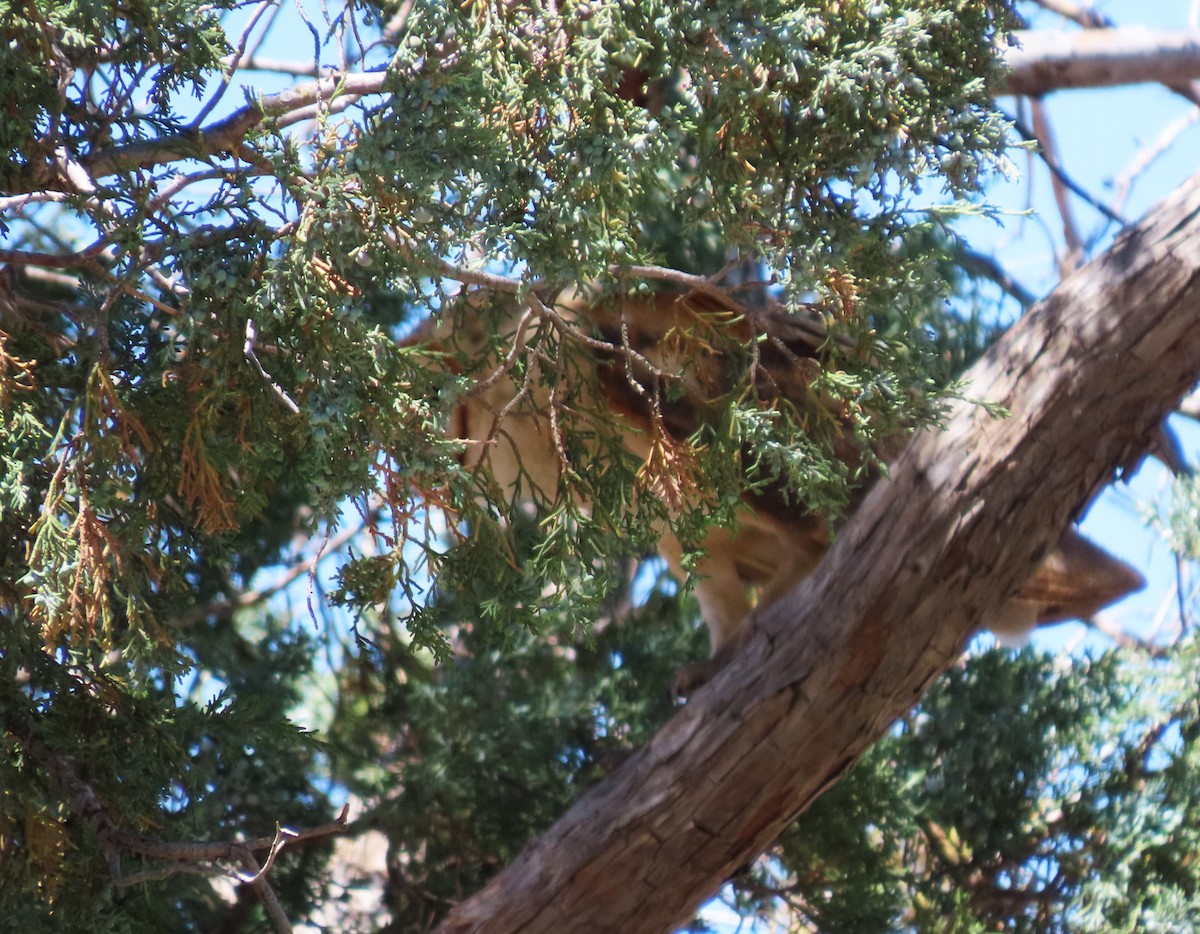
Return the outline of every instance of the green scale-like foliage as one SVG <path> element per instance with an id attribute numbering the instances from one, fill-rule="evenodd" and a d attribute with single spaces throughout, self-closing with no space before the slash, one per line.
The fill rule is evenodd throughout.
<path id="1" fill-rule="evenodd" d="M 134 11 L 91 10 L 98 44 L 120 29 L 120 52 L 104 68 L 111 142 L 71 151 L 88 73 L 79 61 L 53 128 L 35 94 L 24 132 L 54 138 L 83 166 L 150 158 L 149 168 L 102 178 L 109 201 L 74 204 L 77 214 L 102 216 L 115 250 L 90 267 L 60 326 L 76 349 L 39 342 L 38 329 L 16 329 L 9 352 L 36 365 L 35 390 L 56 400 L 39 420 L 56 441 L 31 442 L 27 403 L 13 400 L 12 477 L 28 477 L 40 443 L 47 476 L 14 484 L 5 509 L 20 536 L 37 535 L 34 566 L 18 588 L 52 643 L 82 632 L 109 642 L 165 638 L 157 627 L 190 598 L 210 599 L 272 560 L 297 523 L 309 529 L 337 520 L 346 500 L 384 490 L 393 543 L 379 557 L 347 567 L 337 597 L 358 612 L 413 576 L 412 550 L 401 547 L 425 491 L 481 531 L 486 520 L 442 433 L 462 383 L 396 342 L 418 317 L 445 307 L 459 268 L 514 272 L 523 288 L 607 280 L 611 266 L 660 262 L 669 246 L 651 235 L 664 221 L 695 244 L 715 235 L 729 248 L 759 251 L 788 301 L 817 299 L 852 309 L 841 323 L 860 350 L 831 357 L 813 387 L 847 409 L 841 424 L 860 444 L 931 418 L 930 352 L 917 326 L 940 291 L 922 251 L 898 248 L 925 222 L 909 209 L 918 181 L 967 195 L 1001 150 L 1004 126 L 990 109 L 991 41 L 1007 22 L 1001 4 L 839 4 L 835 13 L 807 4 L 597 4 L 568 8 L 418 3 L 410 10 L 389 65 L 389 93 L 322 127 L 311 150 L 301 151 L 266 123 L 248 142 L 261 167 L 232 162 L 200 199 L 153 199 L 172 169 L 136 148 L 151 131 L 172 136 L 171 153 L 203 145 L 171 111 L 171 91 L 200 78 L 224 48 L 209 19 L 164 7 L 168 25 L 149 28 Z M 500 601 L 481 609 L 503 631 L 520 596 L 584 575 L 574 592 L 582 621 L 607 587 L 603 557 L 648 548 L 655 511 L 632 506 L 635 469 L 595 411 L 584 423 L 565 422 L 567 448 L 612 450 L 597 476 L 565 474 L 561 514 L 517 583 L 496 547 L 444 558 L 437 544 L 420 559 L 446 565 L 446 582 L 471 580 Z M 851 478 L 832 453 L 833 438 L 788 411 L 765 411 L 736 388 L 751 366 L 742 347 L 718 346 L 740 369 L 711 431 L 693 442 L 697 466 L 726 518 L 745 478 L 726 467 L 752 449 L 751 481 L 783 483 L 813 509 L 837 510 Z M 536 351 L 564 366 L 541 377 L 585 384 L 591 364 L 580 342 L 550 334 Z M 139 53 L 151 88 L 149 117 L 137 116 L 122 76 Z M 411 608 L 415 641 L 444 653 L 446 645 L 421 602 Z M 77 48 L 75 27 L 53 18 L 25 26 Z M 676 518 L 693 541 L 706 517 L 681 509 Z M 648 106 L 626 87 L 631 74 L 662 102 Z M 33 186 L 41 170 L 32 156 L 13 181 Z M 590 509 L 575 510 L 570 490 L 586 491 Z M 167 276 L 186 290 L 164 291 Z"/>
<path id="2" fill-rule="evenodd" d="M 214 3 L 179 0 L 112 2 L 105 0 L 76 0 L 37 4 L 6 1 L 0 4 L 0 32 L 5 44 L 0 56 L 0 85 L 5 91 L 6 105 L 0 113 L 0 191 L 15 190 L 33 178 L 49 183 L 48 164 L 59 145 L 78 158 L 115 143 L 151 138 L 179 125 L 175 113 L 179 95 L 195 91 L 220 64 L 220 59 L 230 51 L 219 15 L 237 5 L 231 0 Z M 88 92 L 86 75 L 100 69 L 108 97 L 97 103 Z"/>
<path id="3" fill-rule="evenodd" d="M 951 242 L 924 207 L 972 195 L 1002 162 L 1005 127 L 992 108 L 997 38 L 1014 23 L 1006 2 L 429 3 L 416 1 L 356 77 L 386 66 L 386 81 L 356 101 L 332 82 L 308 138 L 277 105 L 240 140 L 212 139 L 243 100 L 235 85 L 195 132 L 196 100 L 212 101 L 241 26 L 226 33 L 219 3 L 5 5 L 0 70 L 3 193 L 46 195 L 2 213 L 6 254 L 0 324 L 0 726 L 0 915 L 33 930 L 146 930 L 266 929 L 265 914 L 245 889 L 231 908 L 207 878 L 189 873 L 118 886 L 101 837 L 72 806 L 67 765 L 126 832 L 168 842 L 271 835 L 276 823 L 320 825 L 347 793 L 391 843 L 385 904 L 397 929 L 421 929 L 486 879 L 671 714 L 668 686 L 679 663 L 704 655 L 690 602 L 630 571 L 667 518 L 692 542 L 710 521 L 731 521 L 745 484 L 782 485 L 795 501 L 835 516 L 860 478 L 833 448 L 865 449 L 934 419 L 958 364 L 980 348 L 969 325 L 942 314 Z M 1136 929 L 1141 918 L 1189 918 L 1194 794 L 1189 654 L 1182 651 L 1160 675 L 1179 715 L 1142 773 L 1125 754 L 1152 730 L 1126 675 L 1099 664 L 1066 678 L 1030 658 L 1011 668 L 992 658 L 954 679 L 823 804 L 762 864 L 733 887 L 748 913 L 792 896 L 828 930 L 1009 923 L 1035 929 Z M 811 385 L 845 413 L 835 423 L 759 399 L 748 385 L 754 350 L 715 333 L 729 385 L 693 438 L 680 439 L 678 488 L 697 495 L 671 512 L 653 504 L 594 389 L 596 359 L 584 336 L 543 326 L 511 371 L 564 394 L 562 489 L 535 515 L 460 462 L 463 446 L 446 435 L 456 406 L 489 362 L 417 347 L 408 338 L 430 318 L 453 318 L 463 288 L 489 296 L 495 315 L 534 292 L 548 298 L 571 286 L 646 296 L 665 281 L 631 268 L 713 274 L 733 251 L 755 258 L 783 304 L 820 306 L 836 338 L 819 356 Z M 286 911 L 301 918 L 335 897 L 322 842 L 284 853 L 270 876 Z M 1037 881 L 1052 863 L 1078 868 L 1046 917 L 981 905 L 969 884 L 980 877 Z M 363 516 L 367 530 L 270 601 L 252 591 L 295 555 L 295 541 L 330 542 Z M 297 34 L 371 44 L 395 9 L 350 8 Z M 163 869 L 159 860 L 124 852 L 122 876 Z M 1101 721 L 1117 725 L 1107 747 L 1089 740 Z M 1029 853 L 1029 839 L 1052 839 L 1053 857 Z M 1052 836 L 1040 795 L 1060 802 Z M 287 720 L 322 726 L 324 747 Z M 1101 784 L 1071 786 L 1089 769 Z"/>
<path id="4" fill-rule="evenodd" d="M 771 857 L 733 884 L 747 912 L 760 905 L 763 888 L 789 900 L 818 930 L 832 932 L 919 930 L 1109 931 L 1192 929 L 1198 916 L 1194 836 L 1187 821 L 1196 806 L 1199 775 L 1189 734 L 1195 730 L 1196 682 L 1185 684 L 1197 661 L 1194 638 L 1154 662 L 1106 657 L 1064 662 L 1027 651 L 1014 659 L 1001 651 L 983 654 L 947 674 L 894 732 L 874 747 L 849 777 L 820 799 L 780 840 Z"/>
<path id="5" fill-rule="evenodd" d="M 785 902 L 797 924 L 828 932 L 887 932 L 899 930 L 1020 931 L 1184 930 L 1194 926 L 1197 906 L 1193 821 L 1200 779 L 1193 747 L 1196 718 L 1196 641 L 1190 638 L 1153 660 L 1107 656 L 1065 662 L 1048 655 L 994 651 L 976 655 L 939 682 L 922 703 L 791 827 L 764 857 L 732 878 L 722 897 L 745 918 L 776 916 Z M 387 890 L 393 931 L 419 931 L 514 856 L 523 841 L 549 825 L 568 802 L 636 751 L 669 713 L 670 658 L 693 657 L 704 649 L 686 623 L 687 606 L 657 588 L 645 606 L 582 642 L 562 614 L 544 621 L 543 638 L 521 637 L 501 653 L 467 631 L 455 666 L 424 666 L 384 639 L 373 659 L 345 671 L 344 707 L 332 731 L 345 743 L 332 754 L 339 779 L 369 800 L 380 800 L 371 822 L 392 840 L 391 865 L 399 881 Z M 381 720 L 405 724 L 383 736 L 372 727 Z"/>

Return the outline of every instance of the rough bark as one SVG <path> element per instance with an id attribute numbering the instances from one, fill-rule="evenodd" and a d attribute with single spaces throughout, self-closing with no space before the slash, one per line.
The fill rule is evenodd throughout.
<path id="1" fill-rule="evenodd" d="M 1074 275 L 1013 328 L 970 372 L 974 396 L 1003 404 L 1013 415 L 1002 420 L 966 403 L 955 407 L 945 430 L 917 437 L 847 526 L 817 573 L 758 619 L 752 642 L 629 762 L 581 800 L 486 888 L 452 912 L 441 932 L 663 932 L 680 925 L 735 871 L 758 854 L 904 712 L 957 656 L 976 624 L 1012 593 L 1079 508 L 1115 469 L 1135 461 L 1159 423 L 1200 376 L 1200 180 L 1197 176 L 1120 238 L 1109 252 Z"/>
<path id="2" fill-rule="evenodd" d="M 1105 87 L 1141 83 L 1160 83 L 1174 88 L 1200 78 L 1200 32 L 1122 27 L 1079 31 L 1034 30 L 1015 33 L 1017 45 L 1008 49 L 1004 58 L 1011 69 L 1004 93 L 1037 96 L 1064 89 Z"/>

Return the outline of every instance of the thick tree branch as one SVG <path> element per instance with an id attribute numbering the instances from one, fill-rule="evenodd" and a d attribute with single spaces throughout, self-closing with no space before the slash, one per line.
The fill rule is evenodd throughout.
<path id="1" fill-rule="evenodd" d="M 389 77 L 386 71 L 338 74 L 294 86 L 278 93 L 261 97 L 255 104 L 242 107 L 225 118 L 201 128 L 100 150 L 80 162 L 93 178 L 100 178 L 121 172 L 148 168 L 184 159 L 206 159 L 219 153 L 236 153 L 248 133 L 267 119 L 287 120 L 290 115 L 301 112 L 312 114 L 311 108 L 324 106 L 333 109 L 341 109 L 364 96 L 383 93 Z M 55 188 L 40 178 L 36 187 Z"/>
<path id="2" fill-rule="evenodd" d="M 862 751 L 918 700 L 930 682 L 954 660 L 975 626 L 1008 599 L 1093 490 L 1147 447 L 1158 425 L 1194 383 L 1200 369 L 1200 183 L 1198 176 L 1120 237 L 1110 251 L 1075 274 L 1015 326 L 970 372 L 973 395 L 1005 405 L 1014 416 L 1001 421 L 966 403 L 955 407 L 944 431 L 918 435 L 854 516 L 815 575 L 757 619 L 754 639 L 641 751 L 586 797 L 487 887 L 452 913 L 440 930 L 664 932 L 678 926 L 737 869 L 765 849 L 791 821 L 850 768 Z"/>
<path id="3" fill-rule="evenodd" d="M 1062 0 L 1037 0 L 1038 4 L 1045 8 L 1074 21 L 1086 29 L 1099 29 L 1116 30 L 1118 24 L 1110 17 L 1089 7 Z M 1189 79 L 1181 79 L 1174 75 L 1170 75 L 1162 83 L 1168 88 L 1196 105 L 1200 106 L 1200 83 Z"/>
<path id="4" fill-rule="evenodd" d="M 1070 88 L 1103 87 L 1150 82 L 1163 84 L 1175 90 L 1200 77 L 1200 33 L 1192 31 L 1154 30 L 1135 27 L 1078 31 L 1030 30 L 1016 33 L 1017 46 L 1008 49 L 1005 57 L 1010 70 L 1004 93 L 1035 96 Z"/>
<path id="5" fill-rule="evenodd" d="M 122 888 L 167 877 L 177 873 L 198 873 L 206 875 L 230 875 L 243 885 L 250 886 L 260 898 L 275 930 L 281 934 L 290 934 L 292 927 L 266 877 L 284 845 L 345 833 L 349 805 L 333 821 L 301 832 L 278 826 L 271 838 L 232 842 L 182 841 L 166 842 L 142 836 L 123 829 L 103 805 L 93 788 L 81 779 L 71 761 L 54 753 L 40 738 L 6 723 L 6 733 L 19 743 L 26 754 L 49 774 L 61 793 L 69 797 L 68 805 L 73 813 L 90 827 L 104 849 L 115 884 Z M 121 853 L 131 853 L 165 861 L 164 865 L 148 871 L 125 875 L 120 868 Z M 213 865 L 219 862 L 238 863 L 245 867 L 246 872 L 230 872 Z M 266 861 L 260 865 L 253 853 L 267 850 Z"/>

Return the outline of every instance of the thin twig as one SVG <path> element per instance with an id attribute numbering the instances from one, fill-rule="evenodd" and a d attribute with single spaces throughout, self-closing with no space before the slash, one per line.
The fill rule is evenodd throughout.
<path id="1" fill-rule="evenodd" d="M 203 181 L 219 179 L 224 179 L 229 173 L 224 169 L 208 169 L 189 174 L 179 173 L 173 176 L 167 184 L 154 190 L 154 195 L 147 201 L 145 209 L 147 213 L 155 213 L 170 203 L 171 199 L 181 191 L 193 184 Z"/>
<path id="2" fill-rule="evenodd" d="M 1185 563 L 1183 557 L 1176 551 L 1173 556 L 1175 567 L 1177 603 L 1180 629 L 1181 634 L 1187 634 L 1192 628 L 1190 617 L 1187 606 L 1184 572 Z"/>
<path id="3" fill-rule="evenodd" d="M 567 354 L 558 353 L 554 362 L 555 367 L 554 378 L 549 397 L 548 404 L 551 438 L 558 456 L 561 468 L 564 474 L 570 471 L 571 467 L 567 452 L 565 434 L 559 416 L 562 404 L 560 398 L 560 388 L 565 382 L 565 369 L 567 361 Z"/>
<path id="4" fill-rule="evenodd" d="M 192 609 L 171 620 L 171 626 L 177 628 L 192 625 L 211 615 L 228 613 L 264 602 L 282 591 L 302 575 L 313 573 L 320 563 L 362 532 L 368 523 L 364 522 L 345 529 L 336 536 L 323 543 L 321 548 L 310 558 L 291 566 L 268 586 L 257 590 L 244 591 L 234 600 L 215 601 Z"/>
<path id="5" fill-rule="evenodd" d="M 263 874 L 264 870 L 259 869 L 257 862 L 252 853 L 246 851 L 241 854 L 241 862 L 252 871 L 253 881 L 247 882 L 259 897 L 270 921 L 277 934 L 293 934 L 293 929 L 276 895 Z"/>
<path id="6" fill-rule="evenodd" d="M 261 0 L 251 15 L 240 36 L 233 55 L 223 62 L 224 66 L 220 84 L 214 94 L 202 108 L 190 125 L 191 130 L 197 130 L 224 96 L 238 67 L 238 63 L 245 52 L 251 34 L 266 11 L 277 4 L 277 0 Z"/>
<path id="7" fill-rule="evenodd" d="M 291 398 L 266 372 L 256 356 L 254 346 L 256 338 L 256 327 L 253 319 L 247 319 L 245 330 L 245 339 L 243 348 L 244 356 L 270 389 L 274 397 L 290 412 L 294 415 L 300 415 L 300 408 Z"/>
<path id="8" fill-rule="evenodd" d="M 239 874 L 239 880 L 246 884 L 255 884 L 264 878 L 273 866 L 276 859 L 286 843 L 293 841 L 300 835 L 295 831 L 277 824 L 276 833 L 273 839 L 266 859 L 256 872 L 248 876 Z"/>
<path id="9" fill-rule="evenodd" d="M 1109 220 L 1124 227 L 1127 223 L 1123 217 L 1093 196 L 1067 174 L 1055 157 L 1044 151 L 1040 151 L 1039 156 L 1050 171 L 1053 177 L 1057 178 L 1062 184 Z M 1027 140 L 1038 141 L 1038 134 L 1032 130 L 1017 116 L 1005 114 L 1006 119 L 1010 121 L 1019 134 Z"/>
<path id="10" fill-rule="evenodd" d="M 1101 613 L 1082 621 L 1090 628 L 1103 635 L 1122 648 L 1139 650 L 1155 658 L 1165 657 L 1166 651 L 1164 647 L 1134 635 L 1112 620 L 1108 614 Z"/>
<path id="11" fill-rule="evenodd" d="M 1052 189 L 1062 223 L 1063 234 L 1067 250 L 1060 272 L 1063 276 L 1077 268 L 1083 260 L 1085 251 L 1083 239 L 1079 232 L 1073 213 L 1067 187 L 1064 182 L 1065 173 L 1051 172 Z M 1044 107 L 1039 99 L 1030 100 L 1031 114 L 1034 134 L 1039 143 L 1042 156 L 1048 166 L 1060 164 L 1056 142 Z"/>
<path id="12" fill-rule="evenodd" d="M 358 102 L 361 96 L 349 94 L 343 94 L 329 102 L 319 102 L 294 111 L 279 119 L 277 125 L 282 129 L 304 122 L 341 113 Z"/>
<path id="13" fill-rule="evenodd" d="M 1114 180 L 1115 194 L 1112 201 L 1113 210 L 1119 212 L 1123 210 L 1128 195 L 1136 178 L 1173 145 L 1178 137 L 1200 119 L 1200 106 L 1194 106 L 1170 122 L 1152 143 L 1142 149 L 1130 163 Z"/>
<path id="14" fill-rule="evenodd" d="M 203 876 L 208 878 L 217 877 L 232 878 L 231 872 L 221 867 L 189 863 L 170 863 L 150 869 L 123 874 L 115 884 L 120 888 L 125 889 L 160 881 L 182 874 Z"/>
<path id="15" fill-rule="evenodd" d="M 645 368 L 652 376 L 667 379 L 677 378 L 675 375 L 663 370 L 627 343 L 616 344 L 593 337 L 568 320 L 564 316 L 542 301 L 535 293 L 531 293 L 529 298 L 540 315 L 550 321 L 557 330 L 579 343 L 598 352 L 623 357 L 628 361 L 637 363 Z"/>
<path id="16" fill-rule="evenodd" d="M 534 313 L 532 308 L 528 308 L 518 321 L 514 336 L 514 340 L 504 359 L 496 369 L 486 378 L 475 383 L 466 393 L 467 397 L 471 397 L 480 395 L 492 387 L 506 374 L 511 370 L 525 344 L 523 335 L 528 324 Z"/>

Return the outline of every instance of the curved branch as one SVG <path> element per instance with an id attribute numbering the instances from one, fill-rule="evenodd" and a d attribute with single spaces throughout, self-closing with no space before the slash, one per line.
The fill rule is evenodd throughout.
<path id="1" fill-rule="evenodd" d="M 969 275 L 989 280 L 1014 299 L 1025 309 L 1036 303 L 1036 296 L 1014 277 L 993 257 L 975 250 L 963 247 L 956 256 L 959 266 Z"/>
<path id="2" fill-rule="evenodd" d="M 290 122 L 289 118 L 298 113 L 307 117 L 316 116 L 321 106 L 340 110 L 363 97 L 385 93 L 391 73 L 384 71 L 362 73 L 334 74 L 262 97 L 220 120 L 198 129 L 191 129 L 151 139 L 102 149 L 78 161 L 93 179 L 138 169 L 146 169 L 183 159 L 203 160 L 221 154 L 236 154 L 248 134 L 270 118 Z M 24 186 L 16 185 L 12 194 L 59 188 L 59 180 L 46 178 L 44 169 L 41 175 L 26 177 Z"/>

